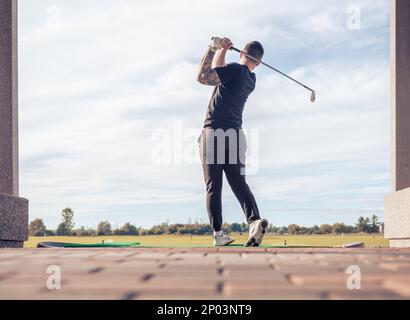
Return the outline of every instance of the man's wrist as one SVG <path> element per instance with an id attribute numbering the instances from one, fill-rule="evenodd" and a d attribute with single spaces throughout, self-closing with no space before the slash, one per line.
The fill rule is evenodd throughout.
<path id="1" fill-rule="evenodd" d="M 220 49 L 220 51 L 219 55 L 223 58 L 225 58 L 228 51 L 228 49 Z"/>
<path id="2" fill-rule="evenodd" d="M 214 53 L 215 53 L 219 50 L 218 49 L 210 45 L 209 48 L 210 51 Z"/>

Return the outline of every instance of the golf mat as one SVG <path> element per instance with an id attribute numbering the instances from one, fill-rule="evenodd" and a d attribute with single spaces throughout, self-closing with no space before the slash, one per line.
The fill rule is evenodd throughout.
<path id="1" fill-rule="evenodd" d="M 331 246 L 315 245 L 287 245 L 289 246 L 281 245 L 262 245 L 255 248 L 274 249 L 327 249 L 346 248 L 344 249 L 353 248 L 363 248 L 366 246 L 362 243 L 350 243 L 352 244 L 347 244 Z M 216 248 L 211 245 L 174 245 L 170 246 L 162 245 L 164 246 L 158 245 L 139 245 L 138 248 L 149 248 L 153 249 L 160 248 L 167 249 L 178 248 L 182 249 L 191 248 Z M 232 244 L 226 246 L 220 247 L 216 247 L 223 249 L 235 248 L 254 249 L 251 247 L 244 248 L 244 244 Z"/>
<path id="2" fill-rule="evenodd" d="M 182 245 L 165 246 L 157 245 L 143 245 L 137 242 L 105 242 L 94 244 L 83 244 L 69 243 L 47 242 L 43 242 L 38 244 L 37 248 L 102 248 L 153 248 L 151 249 L 158 248 L 209 248 L 212 246 L 204 245 L 190 245 L 192 246 Z M 357 243 L 344 244 L 340 246 L 319 246 L 309 245 L 287 246 L 283 245 L 281 246 L 267 245 L 263 245 L 258 248 L 287 249 L 285 248 L 294 249 L 321 249 L 344 248 L 363 248 L 365 243 L 359 242 Z M 219 248 L 243 248 L 244 244 L 234 244 L 223 247 Z"/>
<path id="3" fill-rule="evenodd" d="M 47 242 L 43 242 L 38 244 L 37 248 L 125 248 L 136 247 L 140 245 L 140 243 L 136 242 L 127 242 L 121 243 L 111 242 L 105 243 L 105 242 L 94 244 L 85 244 L 67 243 Z"/>

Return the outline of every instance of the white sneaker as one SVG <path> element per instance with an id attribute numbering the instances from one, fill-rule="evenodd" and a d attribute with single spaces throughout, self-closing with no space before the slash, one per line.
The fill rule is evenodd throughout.
<path id="1" fill-rule="evenodd" d="M 229 235 L 224 232 L 217 232 L 219 233 L 214 233 L 214 247 L 222 246 L 226 246 L 233 243 L 236 240 L 232 238 Z"/>
<path id="2" fill-rule="evenodd" d="M 259 247 L 262 243 L 263 238 L 265 234 L 269 224 L 267 220 L 265 219 L 261 219 L 255 221 L 250 225 L 249 238 L 245 245 L 245 247 Z"/>

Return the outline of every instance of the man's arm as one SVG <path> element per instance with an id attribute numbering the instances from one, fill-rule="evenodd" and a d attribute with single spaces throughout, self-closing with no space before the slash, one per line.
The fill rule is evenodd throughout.
<path id="1" fill-rule="evenodd" d="M 229 49 L 233 46 L 232 42 L 228 38 L 223 38 L 220 44 L 221 48 L 217 48 L 218 49 L 215 53 L 215 49 L 210 47 L 206 52 L 204 57 L 200 65 L 199 71 L 197 79 L 201 84 L 212 86 L 217 86 L 221 84 L 221 82 L 214 68 L 218 67 L 222 67 L 226 65 L 225 60 L 226 54 Z"/>
<path id="2" fill-rule="evenodd" d="M 213 61 L 215 56 L 215 52 L 210 48 L 208 48 L 204 56 L 200 65 L 198 74 L 197 79 L 198 82 L 204 85 L 214 86 L 218 86 L 221 82 L 216 72 L 213 68 Z"/>
<path id="3" fill-rule="evenodd" d="M 222 67 L 226 66 L 225 58 L 227 53 L 228 49 L 222 48 L 223 49 L 219 49 L 215 54 L 212 64 L 212 68 Z"/>

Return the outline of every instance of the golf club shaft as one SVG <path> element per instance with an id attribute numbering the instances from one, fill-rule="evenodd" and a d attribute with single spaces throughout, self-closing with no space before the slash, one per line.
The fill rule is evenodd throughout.
<path id="1" fill-rule="evenodd" d="M 253 57 L 234 47 L 232 47 L 231 50 L 244 54 L 247 57 L 255 61 L 257 61 L 261 63 L 263 65 L 280 74 L 291 80 L 296 83 L 315 94 L 315 91 L 302 83 L 284 73 L 277 69 Z"/>

